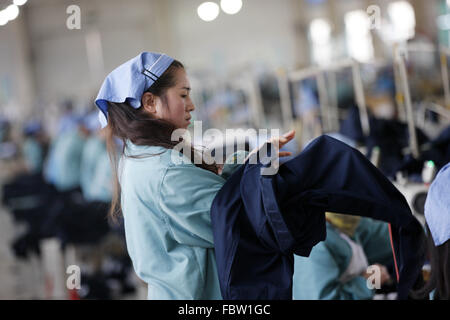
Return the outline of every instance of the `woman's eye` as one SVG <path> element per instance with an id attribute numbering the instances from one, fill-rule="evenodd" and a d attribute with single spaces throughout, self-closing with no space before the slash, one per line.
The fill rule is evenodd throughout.
<path id="1" fill-rule="evenodd" d="M 186 95 L 181 95 L 182 98 L 186 98 L 188 96 Z"/>

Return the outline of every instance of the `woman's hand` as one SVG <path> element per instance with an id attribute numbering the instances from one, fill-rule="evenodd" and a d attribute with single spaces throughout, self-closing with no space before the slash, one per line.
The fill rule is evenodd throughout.
<path id="1" fill-rule="evenodd" d="M 223 170 L 224 164 L 216 164 L 216 165 L 218 169 L 218 174 L 221 175 Z"/>
<path id="2" fill-rule="evenodd" d="M 291 152 L 283 151 L 280 152 L 279 150 L 290 141 L 294 138 L 295 134 L 295 130 L 292 130 L 279 137 L 270 138 L 268 142 L 272 143 L 278 151 L 278 156 L 281 157 L 291 156 L 292 154 Z"/>
<path id="3" fill-rule="evenodd" d="M 292 130 L 288 132 L 281 136 L 275 137 L 273 137 L 267 141 L 267 142 L 272 144 L 278 152 L 278 158 L 290 156 L 293 154 L 291 152 L 283 151 L 279 151 L 281 148 L 294 138 L 295 134 L 295 130 Z M 261 147 L 258 147 L 251 151 L 249 155 L 246 158 L 244 162 L 252 155 L 258 152 L 260 148 Z"/>

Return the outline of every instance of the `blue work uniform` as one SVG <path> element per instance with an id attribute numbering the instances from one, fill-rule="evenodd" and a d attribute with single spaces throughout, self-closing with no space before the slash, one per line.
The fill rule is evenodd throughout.
<path id="1" fill-rule="evenodd" d="M 112 198 L 113 186 L 113 175 L 111 167 L 108 153 L 106 151 L 100 155 L 98 159 L 99 163 L 96 167 L 96 170 L 92 180 L 92 186 L 89 193 L 88 200 L 93 201 L 110 202 Z"/>
<path id="2" fill-rule="evenodd" d="M 80 117 L 75 114 L 71 112 L 68 112 L 61 116 L 59 120 L 58 128 L 57 132 L 59 136 L 60 135 L 70 131 L 75 130 L 78 126 L 80 118 Z"/>
<path id="3" fill-rule="evenodd" d="M 30 173 L 34 174 L 42 171 L 44 152 L 42 147 L 34 138 L 28 137 L 24 142 L 22 149 L 23 156 L 24 158 L 25 164 Z"/>
<path id="4" fill-rule="evenodd" d="M 81 157 L 83 148 L 85 141 L 78 129 L 74 129 L 64 133 L 57 138 L 52 144 L 46 166 L 45 171 L 45 177 L 48 182 L 54 184 L 58 191 L 63 192 L 72 190 L 80 186 L 80 175 Z"/>
<path id="5" fill-rule="evenodd" d="M 352 275 L 344 279 L 343 275 L 347 272 L 353 254 L 351 245 L 336 227 L 327 221 L 327 236 L 326 240 L 317 244 L 312 250 L 308 258 L 295 255 L 294 260 L 293 293 L 293 298 L 300 300 L 363 300 L 372 299 L 374 295 L 374 290 L 368 287 L 366 279 L 360 275 Z M 362 218 L 351 240 L 356 244 L 361 246 L 369 265 L 376 263 L 387 265 L 392 265 L 392 250 L 390 244 L 388 227 L 387 223 L 366 218 Z"/>
<path id="6" fill-rule="evenodd" d="M 137 275 L 148 284 L 148 299 L 222 299 L 214 252 L 214 246 L 210 214 L 211 203 L 225 182 L 226 178 L 239 164 L 225 164 L 221 176 L 187 162 L 179 164 L 171 160 L 173 156 L 177 157 L 181 155 L 178 151 L 155 146 L 138 146 L 128 142 L 126 151 L 120 162 L 119 169 L 119 178 L 121 186 L 121 203 L 124 221 L 127 248 Z M 237 156 L 245 156 L 245 152 L 240 152 Z M 154 156 L 148 155 L 161 154 Z"/>
<path id="7" fill-rule="evenodd" d="M 112 173 L 105 142 L 101 138 L 96 135 L 94 135 L 87 140 L 84 146 L 82 153 L 80 173 L 80 185 L 84 198 L 88 201 L 98 201 L 107 202 L 111 201 L 112 187 Z"/>

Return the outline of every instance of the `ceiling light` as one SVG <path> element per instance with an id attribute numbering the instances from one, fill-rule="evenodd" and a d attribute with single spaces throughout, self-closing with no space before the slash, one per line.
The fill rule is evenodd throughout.
<path id="1" fill-rule="evenodd" d="M 325 20 L 323 19 L 315 19 L 311 22 L 310 27 L 310 34 L 313 42 L 319 44 L 325 44 L 329 42 L 331 33 L 331 27 L 329 23 Z"/>
<path id="2" fill-rule="evenodd" d="M 19 9 L 17 5 L 11 4 L 13 5 L 9 5 L 5 10 L 4 8 L 5 14 L 6 16 L 9 21 L 16 19 L 19 14 Z"/>
<path id="3" fill-rule="evenodd" d="M 6 10 L 0 10 L 0 26 L 3 26 L 7 24 L 8 23 L 8 19 L 6 15 Z"/>
<path id="4" fill-rule="evenodd" d="M 222 9 L 225 13 L 230 14 L 230 15 L 238 13 L 241 10 L 242 6 L 242 0 L 221 0 L 220 4 Z"/>
<path id="5" fill-rule="evenodd" d="M 212 2 L 204 2 L 198 7 L 197 12 L 199 17 L 203 20 L 208 22 L 211 21 L 215 20 L 219 14 L 219 7 L 216 3 Z"/>
<path id="6" fill-rule="evenodd" d="M 13 1 L 14 5 L 20 6 L 25 4 L 27 1 L 28 0 L 15 0 Z"/>

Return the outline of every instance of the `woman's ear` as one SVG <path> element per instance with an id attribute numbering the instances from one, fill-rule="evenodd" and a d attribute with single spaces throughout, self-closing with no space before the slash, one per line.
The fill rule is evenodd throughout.
<path id="1" fill-rule="evenodd" d="M 141 100 L 141 104 L 144 109 L 152 114 L 154 114 L 157 112 L 156 103 L 156 96 L 149 92 L 145 92 L 142 97 Z"/>

